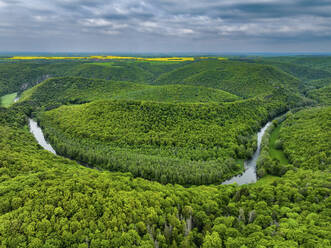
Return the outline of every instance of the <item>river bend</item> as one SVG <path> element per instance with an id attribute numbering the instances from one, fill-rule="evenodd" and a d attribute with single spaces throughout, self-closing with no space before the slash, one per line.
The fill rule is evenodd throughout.
<path id="1" fill-rule="evenodd" d="M 252 157 L 244 162 L 245 171 L 240 175 L 235 176 L 228 180 L 227 180 L 221 184 L 229 184 L 236 183 L 239 185 L 254 183 L 257 181 L 256 168 L 256 164 L 259 156 L 261 152 L 261 146 L 262 138 L 264 134 L 267 129 L 271 124 L 271 122 L 268 122 L 265 126 L 261 128 L 259 132 L 257 134 L 257 148 Z M 29 127 L 30 131 L 41 146 L 45 149 L 53 153 L 54 154 L 56 154 L 56 152 L 50 144 L 46 141 L 42 131 L 40 127 L 38 126 L 37 122 L 30 118 L 29 121 Z"/>

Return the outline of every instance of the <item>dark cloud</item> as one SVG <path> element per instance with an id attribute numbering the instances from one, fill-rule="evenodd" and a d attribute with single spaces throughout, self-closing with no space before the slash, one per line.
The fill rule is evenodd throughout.
<path id="1" fill-rule="evenodd" d="M 113 51 L 148 52 L 194 51 L 198 52 L 261 51 L 286 51 L 293 52 L 301 50 L 308 51 L 331 52 L 331 0 L 318 0 L 314 1 L 302 0 L 190 0 L 66 0 L 0 0 L 0 50 L 23 51 L 72 51 L 109 52 Z"/>

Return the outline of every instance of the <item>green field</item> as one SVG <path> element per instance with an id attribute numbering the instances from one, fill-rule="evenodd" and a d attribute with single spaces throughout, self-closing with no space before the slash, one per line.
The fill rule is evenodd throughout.
<path id="1" fill-rule="evenodd" d="M 8 107 L 13 104 L 15 99 L 17 95 L 17 93 L 11 93 L 13 94 L 8 94 L 1 97 L 0 98 L 0 106 L 4 107 Z"/>

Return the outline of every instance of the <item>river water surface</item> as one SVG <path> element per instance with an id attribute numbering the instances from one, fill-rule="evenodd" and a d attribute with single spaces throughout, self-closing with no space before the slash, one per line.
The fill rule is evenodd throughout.
<path id="1" fill-rule="evenodd" d="M 56 152 L 50 144 L 45 140 L 44 135 L 41 129 L 38 125 L 37 122 L 30 118 L 29 119 L 29 127 L 30 131 L 34 136 L 38 143 L 45 149 L 53 153 L 54 154 L 56 154 Z"/>

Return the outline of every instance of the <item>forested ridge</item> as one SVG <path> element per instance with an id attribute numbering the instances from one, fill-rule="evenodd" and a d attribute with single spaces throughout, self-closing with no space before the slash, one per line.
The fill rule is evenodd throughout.
<path id="1" fill-rule="evenodd" d="M 143 63 L 127 63 L 119 61 L 115 61 L 107 66 L 102 65 L 105 63 L 95 63 L 87 61 L 74 60 L 64 61 L 40 61 L 38 60 L 29 62 L 25 61 L 0 61 L 0 95 L 4 95 L 9 93 L 16 92 L 20 93 L 29 88 L 39 83 L 49 77 L 59 77 L 70 76 L 75 77 L 96 78 L 117 81 L 125 81 L 145 83 L 153 81 L 160 74 L 168 71 L 182 65 L 186 64 L 185 62 L 172 64 L 170 63 L 161 64 Z"/>
<path id="2" fill-rule="evenodd" d="M 176 85 L 154 86 L 146 84 L 141 84 L 123 81 L 112 81 L 100 79 L 92 79 L 72 77 L 57 77 L 46 80 L 37 86 L 28 90 L 23 93 L 21 101 L 28 100 L 46 108 L 53 108 L 65 104 L 88 102 L 95 100 L 108 99 L 143 100 L 147 101 L 170 102 L 232 102 L 241 98 L 221 90 L 216 90 L 209 88 L 196 86 Z"/>
<path id="3" fill-rule="evenodd" d="M 289 88 L 296 88 L 299 84 L 299 80 L 293 76 L 269 65 L 262 65 L 255 63 L 250 63 L 238 61 L 226 61 L 208 60 L 189 64 L 172 71 L 163 74 L 156 80 L 155 84 L 172 84 L 177 83 L 181 84 L 196 85 L 219 89 L 224 90 L 236 95 L 247 98 L 270 92 L 277 86 L 284 85 Z"/>
<path id="4" fill-rule="evenodd" d="M 109 63 L 78 61 L 40 62 L 14 62 L 24 67 L 37 64 L 43 68 L 41 75 L 50 75 L 51 78 L 22 93 L 21 100 L 7 109 L 0 107 L 0 247 L 201 247 L 205 248 L 224 247 L 331 247 L 330 191 L 331 187 L 330 158 L 331 110 L 325 88 L 329 86 L 327 73 L 299 77 L 299 73 L 277 67 L 276 63 L 288 64 L 328 72 L 329 57 L 283 57 L 279 58 L 262 58 L 263 62 L 274 65 L 259 65 L 259 58 L 222 61 L 209 60 L 193 62 L 157 63 L 116 61 Z M 260 178 L 255 184 L 241 185 L 220 185 L 222 181 L 242 171 L 242 161 L 250 157 L 256 146 L 256 133 L 263 124 L 277 116 L 264 138 L 257 173 Z M 38 145 L 28 128 L 28 117 L 37 119 L 48 139 L 61 156 L 51 154 Z M 1 94 L 17 92 L 24 88 L 15 75 L 8 86 Z M 166 81 L 180 76 L 180 69 L 187 70 L 184 81 Z M 25 89 L 36 84 L 34 75 L 23 84 Z M 226 71 L 227 77 L 216 71 L 221 67 Z M 227 88 L 219 87 L 219 82 L 226 82 Z M 317 90 L 322 96 L 312 97 Z M 98 168 L 88 168 L 78 163 Z M 18 75 L 22 72 L 17 64 Z"/>

